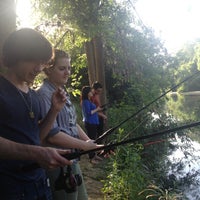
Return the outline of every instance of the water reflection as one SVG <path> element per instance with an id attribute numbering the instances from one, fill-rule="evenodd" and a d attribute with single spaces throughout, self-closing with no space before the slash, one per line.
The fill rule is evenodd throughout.
<path id="1" fill-rule="evenodd" d="M 176 134 L 176 140 L 171 142 L 178 148 L 169 156 L 168 155 L 169 162 L 171 162 L 169 169 L 169 175 L 171 176 L 173 175 L 180 185 L 182 191 L 186 196 L 189 200 L 200 200 L 200 144 L 197 142 L 193 141 L 188 138 L 179 138 Z"/>

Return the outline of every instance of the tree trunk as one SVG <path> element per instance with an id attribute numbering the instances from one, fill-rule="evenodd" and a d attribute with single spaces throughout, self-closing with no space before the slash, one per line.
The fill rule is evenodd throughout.
<path id="1" fill-rule="evenodd" d="M 88 42 L 85 44 L 86 48 L 86 52 L 88 64 L 88 76 L 90 85 L 92 85 L 93 82 L 97 81 L 101 83 L 103 87 L 103 92 L 101 96 L 101 100 L 102 104 L 105 104 L 106 102 L 106 93 L 105 74 L 105 69 L 103 53 L 103 45 L 101 37 L 95 37 L 89 42 Z"/>
<path id="2" fill-rule="evenodd" d="M 90 84 L 95 81 L 96 73 L 95 64 L 94 51 L 93 46 L 93 42 L 91 41 L 87 42 L 86 42 L 85 46 L 87 58 L 88 66 L 88 76 L 89 82 Z"/>
<path id="3" fill-rule="evenodd" d="M 86 43 L 86 52 L 88 64 L 88 76 L 90 85 L 92 85 L 93 82 L 97 81 L 102 84 L 103 88 L 102 94 L 101 97 L 101 103 L 103 104 L 107 103 L 106 94 L 105 72 L 105 70 L 103 48 L 102 38 L 100 37 L 96 37 L 91 40 L 91 41 Z M 106 127 L 108 126 L 108 122 L 106 121 L 107 122 L 103 125 Z"/>
<path id="4" fill-rule="evenodd" d="M 103 91 L 101 96 L 101 100 L 102 104 L 105 104 L 106 102 L 106 91 L 105 74 L 105 67 L 104 62 L 103 49 L 103 45 L 101 37 L 95 37 L 93 40 L 94 49 L 95 63 L 96 71 L 96 75 L 95 77 L 97 81 L 101 83 L 103 87 Z"/>
<path id="5" fill-rule="evenodd" d="M 16 29 L 16 15 L 15 0 L 1 0 L 0 3 L 0 58 L 2 58 L 2 47 L 5 40 L 10 33 Z M 1 65 L 1 59 L 0 61 L 0 67 Z"/>

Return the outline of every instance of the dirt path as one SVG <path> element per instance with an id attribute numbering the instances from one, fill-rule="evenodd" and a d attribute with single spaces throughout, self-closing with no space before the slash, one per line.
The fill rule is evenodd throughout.
<path id="1" fill-rule="evenodd" d="M 103 160 L 100 164 L 94 165 L 89 162 L 88 155 L 83 155 L 82 157 L 81 155 L 81 159 L 80 163 L 82 171 L 84 177 L 84 181 L 85 181 L 88 194 L 89 198 L 88 200 L 103 200 L 103 194 L 101 191 L 103 185 L 100 181 L 103 176 L 103 172 L 104 174 L 102 167 L 101 167 L 104 161 Z"/>

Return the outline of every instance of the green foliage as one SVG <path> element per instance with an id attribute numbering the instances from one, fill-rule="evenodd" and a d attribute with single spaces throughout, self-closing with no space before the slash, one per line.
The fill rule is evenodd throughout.
<path id="1" fill-rule="evenodd" d="M 199 104 L 199 102 L 200 100 L 198 96 L 186 96 L 179 94 L 177 94 L 177 97 L 175 101 L 173 98 L 169 98 L 168 104 L 169 110 L 172 114 L 173 112 L 174 118 L 175 116 L 177 120 L 182 121 L 195 121 L 199 119 L 196 119 L 200 117 Z"/>
<path id="2" fill-rule="evenodd" d="M 146 178 L 144 174 L 145 169 L 144 168 L 141 164 L 141 159 L 140 155 L 139 155 L 142 148 L 141 144 L 137 146 L 132 145 L 128 145 L 130 146 L 121 147 L 115 151 L 115 155 L 111 159 L 111 163 L 112 170 L 108 175 L 107 179 L 104 182 L 104 186 L 103 191 L 105 194 L 105 199 L 120 200 L 143 199 L 138 196 L 138 191 L 140 191 L 146 184 Z"/>
<path id="3" fill-rule="evenodd" d="M 199 108 L 199 97 L 194 95 L 190 95 L 186 93 L 189 92 L 196 91 L 200 90 L 200 85 L 199 76 L 197 76 L 192 79 L 189 80 L 184 83 L 178 88 L 177 89 L 178 94 L 169 99 L 168 106 L 170 110 L 177 119 L 182 121 L 189 120 L 195 120 L 199 119 L 200 115 Z M 197 73 L 199 69 L 199 60 L 200 56 L 199 43 L 198 39 L 195 43 L 187 44 L 183 49 L 178 52 L 174 58 L 174 60 L 171 65 L 171 70 L 175 75 L 175 79 L 176 83 L 178 83 L 188 77 L 192 75 Z"/>
<path id="4" fill-rule="evenodd" d="M 132 152 L 131 145 L 128 147 L 122 147 L 120 146 L 117 150 L 117 155 L 111 163 L 114 163 L 111 168 L 107 179 L 104 186 L 104 191 L 108 199 L 144 199 L 144 195 L 139 198 L 137 195 L 136 190 L 138 193 L 146 187 L 143 181 L 144 178 L 146 184 L 153 180 L 163 185 L 162 187 L 168 189 L 166 184 L 163 184 L 163 180 L 165 182 L 167 175 L 167 170 L 168 168 L 165 163 L 166 157 L 168 151 L 170 146 L 169 139 L 175 138 L 173 134 L 169 135 L 171 134 L 154 139 L 142 141 L 144 148 L 143 147 L 139 154 L 139 159 L 134 160 L 135 164 L 140 167 L 140 171 L 144 176 L 141 177 L 137 171 L 132 165 L 135 165 L 132 163 L 127 164 L 124 160 L 129 154 L 138 158 L 135 154 L 135 152 Z M 141 116 L 135 117 L 121 126 L 119 130 L 114 134 L 110 136 L 110 141 L 115 142 L 130 138 L 138 137 L 139 136 L 154 133 L 160 130 L 164 130 L 168 128 L 173 126 L 177 126 L 173 117 L 167 114 L 163 113 L 162 107 L 162 100 L 161 103 L 151 107 L 151 112 L 145 110 Z M 116 106 L 109 107 L 108 112 L 109 119 L 113 124 L 114 127 L 117 120 L 120 124 L 120 122 L 130 116 L 137 110 L 137 105 L 134 110 L 133 105 L 127 105 L 122 103 Z M 129 188 L 129 178 L 132 174 L 128 176 L 125 172 L 130 172 L 133 168 L 136 173 L 134 176 L 136 183 Z M 133 187 L 138 184 L 141 184 L 141 188 L 137 187 Z M 154 115 L 151 114 L 152 110 L 154 110 Z M 128 179 L 128 183 L 124 181 Z M 157 115 L 157 118 L 153 117 Z M 126 163 L 124 165 L 121 163 Z"/>
<path id="5" fill-rule="evenodd" d="M 42 84 L 44 79 L 47 78 L 46 74 L 43 72 L 41 72 L 41 73 L 37 75 L 34 81 L 33 88 L 37 88 Z"/>
<path id="6" fill-rule="evenodd" d="M 115 90 L 115 86 L 123 87 L 124 82 L 130 82 L 136 88 L 138 84 L 143 87 L 139 89 L 140 93 L 145 86 L 149 86 L 144 92 L 158 88 L 153 85 L 157 80 L 162 89 L 167 86 L 164 84 L 171 80 L 166 78 L 166 73 L 163 73 L 163 68 L 166 64 L 166 51 L 163 47 L 159 39 L 155 37 L 152 30 L 142 26 L 136 16 L 134 10 L 134 6 L 128 1 L 124 1 L 119 4 L 114 1 L 107 0 L 101 1 L 97 0 L 93 1 L 88 0 L 78 1 L 66 1 L 60 0 L 52 1 L 35 0 L 35 7 L 40 9 L 43 13 L 42 17 L 43 23 L 38 26 L 39 29 L 45 33 L 55 46 L 70 52 L 72 56 L 72 61 L 75 67 L 72 82 L 73 87 L 80 88 L 80 85 L 84 85 L 84 80 L 88 78 L 87 74 L 81 73 L 87 65 L 84 49 L 84 43 L 92 38 L 92 37 L 100 35 L 103 40 L 104 46 L 104 61 L 106 68 L 106 77 L 108 80 L 112 79 L 117 82 L 114 85 L 108 84 L 112 88 L 111 93 Z M 108 94 L 111 99 L 112 95 Z"/>
<path id="7" fill-rule="evenodd" d="M 128 0 L 117 4 L 114 0 L 81 0 L 68 1 L 60 0 L 35 0 L 35 7 L 42 10 L 42 23 L 38 24 L 37 29 L 43 32 L 48 37 L 55 47 L 68 51 L 71 55 L 72 59 L 72 66 L 73 73 L 67 87 L 69 91 L 73 94 L 73 100 L 77 101 L 78 114 L 80 117 L 79 100 L 81 86 L 89 84 L 87 73 L 87 60 L 84 47 L 85 42 L 96 36 L 101 36 L 103 41 L 104 53 L 104 61 L 106 73 L 106 83 L 107 99 L 109 99 L 109 107 L 107 111 L 109 126 L 113 127 L 118 124 L 131 115 L 156 98 L 169 88 L 194 71 L 199 65 L 199 56 L 190 57 L 194 52 L 191 48 L 187 57 L 184 52 L 180 52 L 176 59 L 169 56 L 161 41 L 155 37 L 154 32 L 150 29 L 142 25 L 135 15 L 133 7 Z M 111 160 L 108 171 L 108 176 L 105 182 L 104 191 L 107 198 L 119 200 L 134 199 L 144 199 L 144 196 L 138 196 L 138 193 L 144 189 L 151 180 L 157 180 L 156 177 L 161 177 L 162 174 L 167 175 L 160 170 L 164 162 L 167 150 L 169 145 L 168 140 L 171 136 L 167 136 L 160 138 L 161 142 L 153 145 L 145 145 L 150 141 L 143 141 L 144 145 L 144 149 L 136 145 L 129 145 L 117 148 L 116 154 Z M 123 124 L 108 140 L 113 142 L 148 134 L 155 131 L 169 127 L 174 124 L 174 119 L 167 113 L 165 105 L 167 98 L 163 98 L 137 116 Z M 182 109 L 182 100 L 179 104 L 173 105 L 173 111 L 178 106 Z M 178 90 L 182 92 L 186 85 L 185 85 Z M 199 47 L 196 47 L 196 52 L 199 52 Z M 193 86 L 198 82 L 193 82 Z M 180 118 L 180 112 L 177 113 Z M 159 140 L 153 140 L 154 143 Z M 157 120 L 154 116 L 158 116 Z"/>

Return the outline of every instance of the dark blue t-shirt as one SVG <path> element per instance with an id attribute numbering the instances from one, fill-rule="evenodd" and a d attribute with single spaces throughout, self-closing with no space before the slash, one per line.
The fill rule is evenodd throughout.
<path id="1" fill-rule="evenodd" d="M 40 110 L 39 103 L 37 95 L 34 91 L 30 89 L 28 93 L 24 93 L 19 91 L 16 87 L 4 78 L 0 76 L 0 136 L 7 139 L 17 142 L 27 144 L 36 145 L 40 145 L 39 131 L 38 122 L 40 119 Z M 28 166 L 33 162 L 29 161 L 9 160 L 0 160 L 0 180 L 1 178 L 1 174 L 7 175 L 20 181 L 36 181 L 45 176 L 44 170 L 40 168 L 35 170 L 23 171 L 23 168 L 28 165 Z M 31 118 L 29 114 L 31 109 L 34 114 L 34 118 Z"/>

